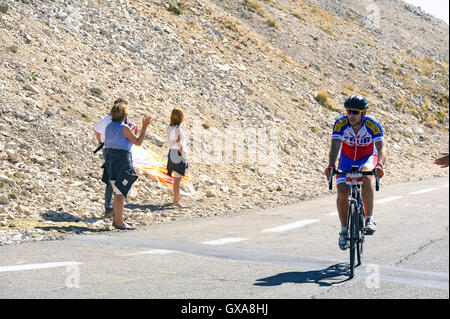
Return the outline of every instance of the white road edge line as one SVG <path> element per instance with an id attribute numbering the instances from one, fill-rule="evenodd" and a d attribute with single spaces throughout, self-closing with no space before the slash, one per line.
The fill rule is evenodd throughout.
<path id="1" fill-rule="evenodd" d="M 388 202 L 399 199 L 404 198 L 403 196 L 391 196 L 393 197 L 389 197 L 382 199 L 374 201 L 374 204 L 380 204 Z"/>
<path id="2" fill-rule="evenodd" d="M 221 239 L 215 240 L 203 242 L 200 244 L 211 245 L 222 245 L 224 244 L 238 242 L 247 240 L 247 238 L 225 238 Z"/>
<path id="3" fill-rule="evenodd" d="M 64 267 L 77 265 L 81 265 L 82 263 L 70 261 L 66 262 L 56 262 L 48 263 L 28 264 L 22 265 L 8 266 L 0 267 L 0 273 L 3 272 L 26 271 L 25 270 L 45 269 L 49 268 Z"/>
<path id="4" fill-rule="evenodd" d="M 415 195 L 421 194 L 425 193 L 430 192 L 438 189 L 436 188 L 429 188 L 421 190 L 417 191 L 411 192 L 408 194 Z"/>
<path id="5" fill-rule="evenodd" d="M 318 219 L 305 219 L 307 220 L 302 220 L 294 223 L 288 224 L 281 226 L 276 227 L 263 230 L 261 231 L 264 232 L 281 232 L 295 228 L 303 227 L 303 226 L 316 222 L 321 221 Z"/>

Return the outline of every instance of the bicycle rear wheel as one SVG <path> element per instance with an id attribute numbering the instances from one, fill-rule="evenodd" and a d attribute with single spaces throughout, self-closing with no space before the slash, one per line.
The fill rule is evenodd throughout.
<path id="1" fill-rule="evenodd" d="M 354 277 L 355 261 L 355 254 L 357 239 L 358 225 L 359 221 L 357 217 L 356 205 L 355 203 L 351 203 L 349 208 L 349 212 L 350 240 L 350 277 L 352 278 Z"/>

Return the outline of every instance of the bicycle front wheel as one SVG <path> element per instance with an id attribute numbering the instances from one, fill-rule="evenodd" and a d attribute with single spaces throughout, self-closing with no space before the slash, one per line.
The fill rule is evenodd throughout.
<path id="1" fill-rule="evenodd" d="M 354 277 L 355 261 L 356 257 L 355 250 L 356 250 L 358 226 L 359 221 L 357 217 L 357 210 L 356 205 L 355 203 L 351 203 L 349 208 L 349 212 L 350 240 L 350 277 L 352 278 Z"/>
<path id="2" fill-rule="evenodd" d="M 358 216 L 359 224 L 358 234 L 357 245 L 357 255 L 358 265 L 362 265 L 363 255 L 364 235 L 364 209 L 361 205 L 361 212 Z"/>

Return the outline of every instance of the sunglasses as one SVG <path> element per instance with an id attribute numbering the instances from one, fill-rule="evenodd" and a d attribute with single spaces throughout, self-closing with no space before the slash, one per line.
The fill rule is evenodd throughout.
<path id="1" fill-rule="evenodd" d="M 358 115 L 362 113 L 362 111 L 360 110 L 353 110 L 347 109 L 346 111 L 348 115 Z"/>

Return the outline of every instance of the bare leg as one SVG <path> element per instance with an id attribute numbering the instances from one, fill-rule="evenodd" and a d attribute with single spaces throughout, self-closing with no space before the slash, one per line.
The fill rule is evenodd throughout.
<path id="1" fill-rule="evenodd" d="M 363 180 L 362 191 L 362 198 L 364 206 L 364 208 L 366 216 L 372 216 L 373 212 L 374 195 L 373 176 L 364 176 Z"/>
<path id="2" fill-rule="evenodd" d="M 115 226 L 124 227 L 125 225 L 123 218 L 124 201 L 124 197 L 122 194 L 118 195 L 119 194 L 114 194 L 114 215 L 113 219 L 114 223 Z"/>
<path id="3" fill-rule="evenodd" d="M 347 226 L 348 218 L 348 208 L 349 210 L 348 198 L 350 194 L 350 186 L 345 184 L 346 183 L 341 183 L 337 185 L 338 196 L 337 194 L 337 206 L 339 217 L 341 224 L 342 227 Z"/>
<path id="4" fill-rule="evenodd" d="M 361 193 L 365 212 L 366 217 L 367 216 L 372 216 L 373 212 L 374 200 L 374 177 L 372 176 L 363 176 L 363 180 L 362 191 Z M 373 167 L 369 166 L 370 167 L 364 166 L 361 171 L 371 171 Z"/>
<path id="5" fill-rule="evenodd" d="M 180 186 L 181 180 L 183 178 L 175 177 L 174 176 L 173 191 L 174 200 L 173 204 L 179 208 L 183 208 L 182 207 L 179 203 Z"/>

